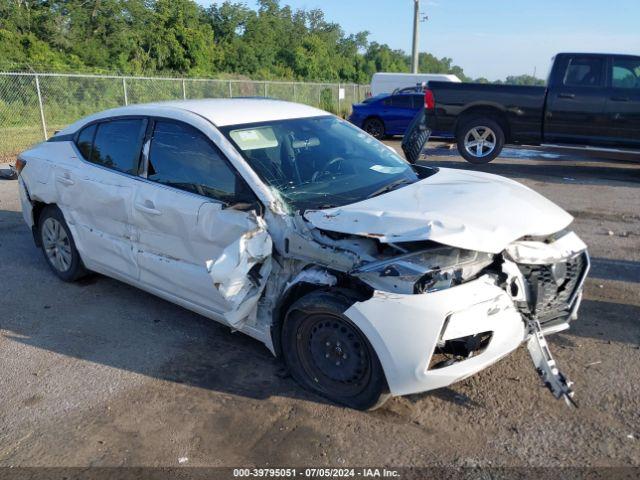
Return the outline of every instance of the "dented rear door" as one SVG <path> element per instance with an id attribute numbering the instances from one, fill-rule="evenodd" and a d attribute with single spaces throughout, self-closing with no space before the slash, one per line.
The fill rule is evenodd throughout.
<path id="1" fill-rule="evenodd" d="M 137 177 L 139 157 L 147 120 L 143 118 L 117 118 L 90 125 L 81 131 L 78 142 L 79 149 L 65 142 L 60 143 L 69 150 L 70 159 L 55 164 L 55 184 L 58 196 L 58 202 L 73 232 L 76 244 L 87 267 L 137 280 L 139 275 L 134 246 L 135 232 L 131 211 L 134 192 L 139 182 Z"/>

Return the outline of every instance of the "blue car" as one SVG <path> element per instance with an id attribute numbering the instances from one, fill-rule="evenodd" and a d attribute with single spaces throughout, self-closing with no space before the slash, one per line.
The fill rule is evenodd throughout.
<path id="1" fill-rule="evenodd" d="M 376 138 L 380 139 L 386 136 L 403 135 L 414 117 L 425 104 L 425 94 L 421 92 L 414 92 L 390 94 L 383 94 L 366 99 L 363 103 L 353 105 L 353 112 L 349 118 L 350 122 L 364 130 Z"/>
<path id="2" fill-rule="evenodd" d="M 382 94 L 368 98 L 359 104 L 354 104 L 349 121 L 376 138 L 381 139 L 388 136 L 399 135 L 404 135 L 411 122 L 420 110 L 427 105 L 427 109 L 433 108 L 434 99 L 430 90 L 420 91 L 406 89 L 392 94 Z M 454 137 L 450 132 L 432 132 L 431 136 L 445 139 Z"/>

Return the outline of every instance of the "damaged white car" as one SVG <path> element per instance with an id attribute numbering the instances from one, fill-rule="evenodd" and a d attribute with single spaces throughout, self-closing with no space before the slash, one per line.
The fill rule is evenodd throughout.
<path id="1" fill-rule="evenodd" d="M 283 360 L 298 383 L 332 400 L 359 409 L 375 408 L 391 395 L 404 395 L 444 387 L 480 371 L 527 342 L 537 370 L 557 398 L 572 399 L 571 383 L 557 370 L 544 341 L 544 334 L 564 330 L 576 315 L 589 262 L 585 244 L 567 228 L 573 217 L 543 197 L 515 181 L 488 174 L 410 165 L 388 147 L 338 117 L 308 106 L 265 99 L 223 99 L 182 101 L 117 108 L 87 117 L 20 155 L 17 163 L 23 214 L 50 267 L 61 279 L 71 282 L 90 270 L 122 280 L 258 339 Z"/>

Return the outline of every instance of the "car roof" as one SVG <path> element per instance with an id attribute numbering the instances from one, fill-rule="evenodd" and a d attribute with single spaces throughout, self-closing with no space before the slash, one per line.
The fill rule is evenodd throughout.
<path id="1" fill-rule="evenodd" d="M 267 98 L 220 98 L 214 99 L 186 100 L 162 102 L 158 103 L 159 106 L 176 108 L 186 110 L 206 118 L 217 126 L 224 126 L 280 120 L 323 116 L 330 115 L 325 111 L 303 104 Z"/>
<path id="2" fill-rule="evenodd" d="M 638 55 L 631 54 L 615 53 L 603 53 L 597 52 L 599 53 L 583 52 L 560 52 L 554 56 L 574 56 L 597 57 L 623 57 L 627 58 L 634 59 L 640 58 Z"/>
<path id="3" fill-rule="evenodd" d="M 325 116 L 330 114 L 322 110 L 302 104 L 266 98 L 221 98 L 216 99 L 179 100 L 142 104 L 136 104 L 112 109 L 97 113 L 76 123 L 64 130 L 72 130 L 90 121 L 117 116 L 137 115 L 160 116 L 165 116 L 172 110 L 177 111 L 188 111 L 206 119 L 218 127 L 291 119 Z"/>

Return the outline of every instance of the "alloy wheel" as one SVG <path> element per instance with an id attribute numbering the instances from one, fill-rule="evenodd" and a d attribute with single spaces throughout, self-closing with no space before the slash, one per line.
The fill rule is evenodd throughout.
<path id="1" fill-rule="evenodd" d="M 467 153 L 473 157 L 478 158 L 488 157 L 495 149 L 497 142 L 496 134 L 491 128 L 484 126 L 477 126 L 470 129 L 465 136 L 464 141 L 464 147 Z"/>
<path id="2" fill-rule="evenodd" d="M 70 241 L 65 229 L 57 219 L 50 217 L 44 221 L 42 228 L 42 242 L 45 253 L 51 264 L 55 269 L 61 272 L 65 272 L 70 269 L 72 262 L 72 251 Z"/>

